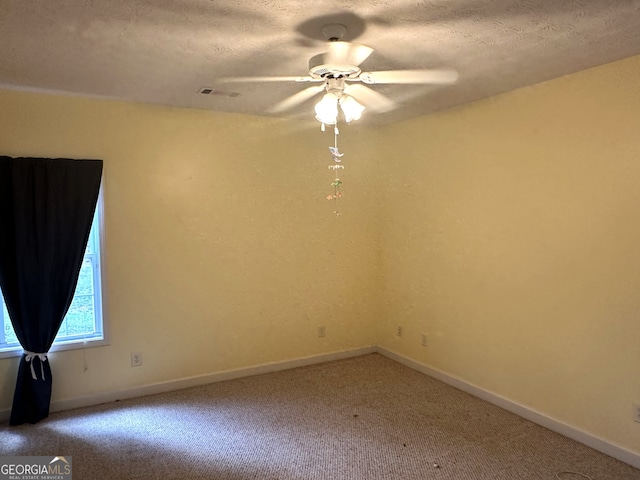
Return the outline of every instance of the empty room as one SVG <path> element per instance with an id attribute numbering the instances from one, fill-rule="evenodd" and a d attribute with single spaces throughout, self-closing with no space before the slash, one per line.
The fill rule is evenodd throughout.
<path id="1" fill-rule="evenodd" d="M 0 2 L 0 288 L 0 478 L 182 478 L 298 480 L 484 479 L 640 480 L 640 1 L 399 0 L 394 2 L 177 0 L 88 1 L 7 0 Z"/>

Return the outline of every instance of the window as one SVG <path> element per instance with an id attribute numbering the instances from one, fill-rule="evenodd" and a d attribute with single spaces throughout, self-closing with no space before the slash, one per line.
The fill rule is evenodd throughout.
<path id="1" fill-rule="evenodd" d="M 79 275 L 78 281 L 72 302 L 55 339 L 51 350 L 84 347 L 89 341 L 93 344 L 99 343 L 104 344 L 102 307 L 100 239 L 100 222 L 99 213 L 101 201 L 100 197 L 93 220 L 90 234 Z M 19 354 L 23 351 L 14 332 L 4 300 L 0 294 L 0 356 L 6 356 Z"/>

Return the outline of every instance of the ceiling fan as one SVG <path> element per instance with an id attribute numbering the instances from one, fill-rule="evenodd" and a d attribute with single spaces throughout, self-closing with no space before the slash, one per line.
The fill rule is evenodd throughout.
<path id="1" fill-rule="evenodd" d="M 360 117 L 365 108 L 382 113 L 392 110 L 397 107 L 395 102 L 367 86 L 378 84 L 454 84 L 459 74 L 452 70 L 399 70 L 363 72 L 359 66 L 374 52 L 369 46 L 355 44 L 341 40 L 348 29 L 342 24 L 329 24 L 322 27 L 322 32 L 327 41 L 328 51 L 314 56 L 309 61 L 309 71 L 307 76 L 268 76 L 219 78 L 217 82 L 284 82 L 317 83 L 279 102 L 268 109 L 269 113 L 282 113 L 324 92 L 322 98 L 315 107 L 316 117 L 322 124 L 335 125 L 338 117 L 338 106 L 342 110 L 347 123 Z"/>

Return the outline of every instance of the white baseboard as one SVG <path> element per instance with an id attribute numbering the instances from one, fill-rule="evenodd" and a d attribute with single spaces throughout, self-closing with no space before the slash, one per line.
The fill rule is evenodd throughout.
<path id="1" fill-rule="evenodd" d="M 122 390 L 66 399 L 51 401 L 50 412 L 54 412 L 95 405 L 144 396 L 167 392 L 229 380 L 263 374 L 332 361 L 354 357 L 376 352 L 377 348 L 372 346 L 349 350 L 341 351 L 278 362 L 274 362 L 248 367 L 189 377 L 157 383 L 140 386 Z M 10 409 L 0 410 L 0 421 L 7 421 L 10 416 Z"/>
<path id="2" fill-rule="evenodd" d="M 640 468 L 640 453 L 632 451 L 586 432 L 548 416 L 524 405 L 520 404 L 442 371 L 425 365 L 395 352 L 377 346 L 377 352 L 384 356 L 472 395 L 493 404 L 519 416 L 574 440 L 637 468 Z"/>
<path id="3" fill-rule="evenodd" d="M 50 408 L 51 412 L 61 411 L 172 391 L 197 386 L 290 369 L 305 366 L 354 357 L 376 352 L 395 361 L 504 409 L 533 422 L 635 467 L 640 469 L 640 454 L 583 431 L 546 415 L 442 371 L 425 365 L 395 352 L 378 346 L 371 346 L 351 350 L 341 351 L 278 362 L 273 362 L 250 367 L 229 370 L 140 386 L 124 390 L 53 401 Z M 10 409 L 0 410 L 0 421 L 8 421 L 10 414 Z"/>

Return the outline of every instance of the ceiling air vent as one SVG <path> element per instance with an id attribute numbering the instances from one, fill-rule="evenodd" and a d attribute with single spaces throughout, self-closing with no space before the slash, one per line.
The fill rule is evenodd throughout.
<path id="1" fill-rule="evenodd" d="M 213 95 L 231 97 L 236 97 L 240 95 L 240 93 L 236 92 L 218 90 L 210 87 L 203 87 L 198 90 L 198 93 L 205 95 Z"/>

